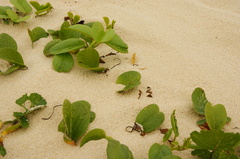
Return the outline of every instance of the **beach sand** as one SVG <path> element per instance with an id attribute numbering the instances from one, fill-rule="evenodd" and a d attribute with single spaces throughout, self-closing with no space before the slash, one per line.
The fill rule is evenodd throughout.
<path id="1" fill-rule="evenodd" d="M 233 120 L 223 128 L 225 132 L 240 132 L 240 100 L 239 96 L 240 92 L 240 0 L 213 0 L 209 1 L 205 0 L 151 0 L 145 1 L 136 0 L 132 1 L 126 0 L 117 1 L 107 0 L 91 0 L 87 1 L 79 0 L 65 0 L 57 1 L 38 0 L 39 4 L 49 2 L 55 7 L 53 11 L 43 17 L 35 17 L 33 12 L 31 18 L 25 22 L 15 25 L 7 25 L 0 21 L 0 33 L 9 33 L 17 42 L 19 50 L 29 70 L 20 70 L 6 76 L 0 75 L 0 117 L 2 121 L 11 120 L 13 111 L 22 111 L 22 108 L 16 105 L 14 101 L 26 93 L 30 94 L 34 92 L 41 94 L 47 101 L 48 107 L 30 117 L 30 127 L 26 129 L 21 129 L 4 137 L 4 145 L 7 151 L 6 159 L 69 159 L 102 159 L 107 158 L 106 152 L 107 140 L 93 141 L 88 143 L 81 148 L 77 146 L 70 146 L 63 141 L 63 134 L 57 131 L 58 124 L 62 119 L 62 109 L 57 107 L 51 119 L 46 121 L 41 119 L 50 115 L 54 106 L 63 103 L 65 98 L 73 102 L 80 100 L 87 100 L 96 114 L 95 122 L 91 123 L 88 130 L 99 128 L 105 130 L 106 134 L 128 146 L 132 152 L 135 159 L 147 159 L 150 146 L 155 143 L 161 144 L 163 135 L 157 130 L 143 137 L 136 132 L 129 133 L 125 131 L 125 127 L 132 125 L 138 112 L 144 107 L 153 103 L 157 104 L 165 115 L 165 120 L 160 128 L 171 128 L 170 115 L 175 109 L 180 135 L 177 139 L 181 144 L 183 139 L 189 137 L 192 131 L 201 131 L 195 122 L 202 118 L 196 114 L 192 108 L 191 94 L 196 87 L 203 88 L 209 101 L 213 104 L 223 104 L 226 108 L 228 115 Z M 105 74 L 98 74 L 75 65 L 69 73 L 58 73 L 52 69 L 52 57 L 45 57 L 42 52 L 44 47 L 51 37 L 41 39 L 33 44 L 33 49 L 26 29 L 32 29 L 39 26 L 45 29 L 58 29 L 69 11 L 82 17 L 86 22 L 97 21 L 103 22 L 102 17 L 106 16 L 117 21 L 115 25 L 115 30 L 129 46 L 129 54 L 119 54 L 106 59 L 107 63 L 102 66 L 110 68 L 119 62 L 113 58 L 121 58 L 121 64 Z M 115 84 L 117 77 L 122 73 L 131 70 L 137 71 L 142 74 L 141 85 L 126 94 L 119 94 L 115 92 L 125 86 Z M 186 159 L 198 158 L 191 156 L 191 149 L 181 152 L 173 151 L 174 154 Z M 106 46 L 102 45 L 97 49 L 101 55 L 109 54 L 113 50 Z M 132 66 L 131 61 L 132 54 L 136 52 L 136 62 L 139 66 Z M 146 97 L 147 87 L 151 87 L 153 98 Z M 1 0 L 0 5 L 13 5 L 6 0 Z M 138 100 L 139 89 L 144 93 Z"/>

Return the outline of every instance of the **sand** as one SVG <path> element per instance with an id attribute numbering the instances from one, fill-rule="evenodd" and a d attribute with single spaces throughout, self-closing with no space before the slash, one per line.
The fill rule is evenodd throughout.
<path id="1" fill-rule="evenodd" d="M 68 99 L 72 102 L 80 100 L 86 100 L 92 105 L 92 109 L 97 115 L 95 121 L 89 125 L 89 129 L 100 128 L 105 130 L 106 134 L 128 146 L 136 159 L 147 159 L 148 150 L 153 143 L 161 143 L 163 135 L 157 130 L 143 137 L 136 132 L 129 133 L 124 130 L 126 126 L 132 125 L 138 112 L 144 107 L 153 103 L 157 104 L 165 115 L 165 120 L 161 128 L 171 128 L 170 115 L 174 109 L 177 117 L 180 135 L 177 140 L 181 143 L 183 139 L 189 137 L 190 132 L 201 129 L 194 123 L 201 118 L 192 110 L 191 94 L 196 87 L 200 87 L 205 90 L 208 100 L 214 104 L 220 103 L 226 106 L 228 116 L 232 117 L 232 122 L 224 127 L 225 132 L 240 132 L 239 118 L 240 70 L 240 0 L 213 0 L 209 1 L 205 0 L 161 0 L 135 1 L 123 0 L 119 1 L 103 0 L 91 0 L 87 1 L 79 0 L 63 0 L 59 1 L 41 0 L 40 3 L 51 2 L 54 8 L 52 12 L 45 16 L 39 17 L 32 17 L 24 23 L 9 26 L 0 21 L 0 33 L 7 33 L 16 39 L 20 52 L 29 69 L 25 71 L 18 71 L 6 76 L 0 75 L 0 119 L 4 121 L 12 119 L 12 111 L 22 111 L 22 108 L 16 105 L 14 101 L 26 93 L 30 94 L 34 92 L 41 94 L 47 101 L 48 107 L 40 111 L 30 118 L 30 127 L 26 129 L 21 129 L 4 137 L 4 144 L 7 151 L 6 159 L 24 159 L 28 158 L 35 159 L 78 159 L 102 159 L 107 158 L 106 151 L 107 141 L 103 140 L 87 143 L 84 147 L 66 145 L 63 140 L 63 134 L 57 131 L 57 127 L 62 118 L 61 108 L 57 108 L 52 118 L 47 121 L 41 119 L 51 114 L 53 106 L 63 103 L 64 99 Z M 32 46 L 26 30 L 39 26 L 45 29 L 59 29 L 68 11 L 80 15 L 86 22 L 95 21 L 103 22 L 102 17 L 106 16 L 117 21 L 115 30 L 129 46 L 129 53 L 107 58 L 108 63 L 102 66 L 110 68 L 118 62 L 114 58 L 121 58 L 121 64 L 105 74 L 97 74 L 79 67 L 75 64 L 74 68 L 68 73 L 58 73 L 52 69 L 52 58 L 45 57 L 42 52 L 44 47 L 51 37 L 39 40 Z M 115 84 L 116 79 L 120 74 L 130 70 L 138 71 L 142 76 L 141 85 L 126 94 L 119 94 L 115 92 L 124 86 Z M 181 152 L 174 151 L 173 153 L 185 159 L 193 159 L 189 150 Z M 102 56 L 114 50 L 103 45 L 97 49 Z M 146 91 L 148 86 L 152 88 L 153 98 L 146 97 Z M 132 66 L 131 61 L 132 54 L 136 52 L 136 62 L 139 66 Z M 12 5 L 6 0 L 1 0 L 0 5 Z M 138 100 L 138 90 L 144 92 Z"/>

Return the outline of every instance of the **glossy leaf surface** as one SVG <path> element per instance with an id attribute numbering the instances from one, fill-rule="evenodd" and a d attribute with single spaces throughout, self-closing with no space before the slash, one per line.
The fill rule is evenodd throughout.
<path id="1" fill-rule="evenodd" d="M 52 47 L 61 41 L 60 39 L 54 39 L 48 43 L 47 44 L 44 48 L 43 52 L 45 56 L 51 56 L 50 52 L 49 51 Z"/>
<path id="2" fill-rule="evenodd" d="M 73 68 L 74 64 L 74 60 L 71 54 L 67 53 L 62 53 L 64 54 L 59 54 L 54 56 L 52 63 L 54 70 L 58 72 L 68 72 Z"/>
<path id="3" fill-rule="evenodd" d="M 210 129 L 213 130 L 221 130 L 223 128 L 227 121 L 227 114 L 226 110 L 224 106 L 220 104 L 218 104 L 214 106 L 209 102 L 208 102 L 205 107 L 205 112 L 206 120 Z"/>
<path id="4" fill-rule="evenodd" d="M 65 40 L 71 38 L 79 38 L 81 37 L 81 33 L 78 32 L 74 30 L 68 29 L 69 26 L 71 26 L 69 22 L 65 21 L 61 26 L 61 28 L 59 32 L 59 37 L 61 40 Z"/>
<path id="5" fill-rule="evenodd" d="M 14 23 L 18 23 L 24 21 L 25 21 L 30 18 L 30 15 L 27 15 L 23 17 L 19 17 L 13 10 L 9 9 L 6 10 L 6 11 L 9 17 Z"/>
<path id="6" fill-rule="evenodd" d="M 126 86 L 126 87 L 121 90 L 117 91 L 118 92 L 123 92 L 131 89 L 141 84 L 140 79 L 141 81 L 141 74 L 139 72 L 135 71 L 130 71 L 122 73 L 118 78 L 117 77 L 116 84 L 122 84 Z"/>
<path id="7" fill-rule="evenodd" d="M 85 35 L 91 38 L 92 38 L 92 31 L 91 27 L 90 27 L 87 25 L 76 24 L 76 25 L 71 26 L 68 28 L 79 32 L 80 32 L 80 33 Z"/>
<path id="8" fill-rule="evenodd" d="M 163 113 L 159 111 L 159 107 L 155 104 L 151 104 L 142 109 L 138 114 L 136 118 L 136 122 L 142 125 L 143 127 L 144 132 L 148 133 L 156 129 L 163 123 L 164 119 L 164 115 Z"/>

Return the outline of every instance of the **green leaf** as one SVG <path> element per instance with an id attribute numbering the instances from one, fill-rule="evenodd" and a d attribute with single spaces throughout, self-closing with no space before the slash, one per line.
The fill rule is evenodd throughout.
<path id="1" fill-rule="evenodd" d="M 62 24 L 59 34 L 59 38 L 62 40 L 65 40 L 71 38 L 79 38 L 81 37 L 81 33 L 77 32 L 78 31 L 68 29 L 68 28 L 70 25 L 70 23 L 66 21 Z"/>
<path id="2" fill-rule="evenodd" d="M 201 131 L 199 132 L 195 131 L 190 134 L 191 137 L 193 142 L 198 146 L 198 149 L 217 150 L 230 150 L 236 146 L 240 141 L 240 135 L 239 133 L 233 134 L 235 133 L 226 133 L 222 131 L 218 130 L 211 130 L 207 131 Z"/>
<path id="3" fill-rule="evenodd" d="M 165 157 L 165 156 L 172 155 L 172 151 L 171 150 L 168 146 L 164 145 L 160 145 L 156 143 L 154 144 L 153 144 L 149 150 L 148 154 L 148 158 L 151 159 L 161 159 Z"/>
<path id="4" fill-rule="evenodd" d="M 163 141 L 164 142 L 168 141 L 171 136 L 172 132 L 172 128 L 168 130 L 166 134 L 164 134 Z"/>
<path id="5" fill-rule="evenodd" d="M 193 107 L 196 112 L 202 115 L 205 115 L 204 110 L 205 110 L 205 106 L 208 101 L 205 94 L 204 90 L 200 88 L 197 88 L 193 91 L 192 95 Z"/>
<path id="6" fill-rule="evenodd" d="M 117 77 L 116 84 L 122 84 L 126 86 L 126 87 L 121 90 L 117 91 L 118 92 L 124 92 L 128 90 L 132 89 L 137 86 L 141 84 L 140 79 L 141 81 L 141 74 L 139 72 L 135 71 L 130 71 L 122 73 L 118 78 Z"/>
<path id="7" fill-rule="evenodd" d="M 4 157 L 6 154 L 6 150 L 3 145 L 0 144 L 0 154 Z"/>
<path id="8" fill-rule="evenodd" d="M 56 54 L 60 54 L 69 52 L 78 50 L 79 49 L 84 47 L 85 45 L 85 44 L 82 40 L 75 38 L 69 38 L 71 39 L 67 39 L 60 42 L 56 44 L 49 49 L 49 53 L 54 55 Z"/>
<path id="9" fill-rule="evenodd" d="M 19 10 L 24 13 L 30 13 L 32 10 L 32 8 L 26 0 L 10 0 L 11 3 Z"/>
<path id="10" fill-rule="evenodd" d="M 95 113 L 91 111 L 90 114 L 90 123 L 91 123 L 95 120 L 96 114 Z"/>
<path id="11" fill-rule="evenodd" d="M 99 140 L 105 138 L 106 138 L 106 134 L 105 134 L 104 130 L 100 129 L 94 129 L 90 131 L 83 137 L 83 138 L 81 142 L 80 147 L 81 147 L 88 142 L 94 140 Z"/>
<path id="12" fill-rule="evenodd" d="M 73 68 L 74 64 L 74 60 L 71 54 L 67 53 L 62 53 L 64 54 L 55 55 L 52 62 L 53 67 L 55 71 L 60 72 L 68 72 Z"/>
<path id="13" fill-rule="evenodd" d="M 92 35 L 94 40 L 99 43 L 106 42 L 110 41 L 114 36 L 115 35 L 115 31 L 112 29 L 107 29 L 107 30 L 105 33 L 104 30 L 103 25 L 99 22 L 95 22 L 92 27 Z"/>
<path id="14" fill-rule="evenodd" d="M 73 19 L 73 24 L 75 24 L 79 22 L 80 20 L 80 16 L 79 15 L 75 15 Z"/>
<path id="15" fill-rule="evenodd" d="M 75 143 L 78 141 L 78 140 L 86 131 L 90 122 L 90 112 L 89 108 L 90 104 L 88 102 L 84 101 L 78 101 L 71 104 L 68 100 L 65 100 L 63 104 L 63 116 L 64 124 L 66 128 L 65 136 Z"/>
<path id="16" fill-rule="evenodd" d="M 163 123 L 164 119 L 164 115 L 163 113 L 159 111 L 159 107 L 155 104 L 150 104 L 141 110 L 138 114 L 136 118 L 136 122 L 142 125 L 143 127 L 144 132 L 148 133 L 154 130 L 160 126 Z"/>
<path id="17" fill-rule="evenodd" d="M 177 121 L 175 117 L 175 109 L 171 115 L 171 123 L 173 131 L 175 135 L 175 138 L 179 136 L 178 128 L 177 123 Z"/>
<path id="18" fill-rule="evenodd" d="M 44 48 L 43 52 L 45 56 L 51 56 L 50 52 L 49 51 L 51 48 L 52 47 L 61 41 L 60 39 L 54 39 L 48 43 L 47 44 Z"/>
<path id="19" fill-rule="evenodd" d="M 3 34 L 0 34 L 0 48 L 11 48 L 17 50 L 17 44 L 15 40 L 9 35 L 5 33 L 1 33 Z"/>
<path id="20" fill-rule="evenodd" d="M 107 155 L 108 159 L 133 159 L 133 157 L 132 153 L 127 146 L 122 144 L 118 141 L 115 140 L 108 137 L 107 140 L 108 140 L 107 151 Z"/>
<path id="21" fill-rule="evenodd" d="M 40 27 L 36 27 L 32 30 L 28 29 L 28 33 L 31 39 L 32 43 L 33 43 L 37 41 L 42 38 L 47 38 L 48 37 L 48 33 L 42 28 Z"/>
<path id="22" fill-rule="evenodd" d="M 24 106 L 24 104 L 29 98 L 27 94 L 24 94 L 24 95 L 15 101 L 15 103 L 24 108 L 24 109 L 28 109 Z"/>
<path id="23" fill-rule="evenodd" d="M 47 30 L 50 35 L 51 35 L 53 39 L 59 39 L 59 32 L 61 31 L 57 30 L 54 30 L 51 29 Z"/>
<path id="24" fill-rule="evenodd" d="M 0 19 L 3 18 L 4 19 L 8 19 L 9 17 L 6 11 L 7 9 L 11 9 L 9 10 L 13 9 L 9 6 L 0 6 Z"/>
<path id="25" fill-rule="evenodd" d="M 92 35 L 92 28 L 87 25 L 76 24 L 76 25 L 71 26 L 68 28 L 79 32 L 80 32 L 80 33 L 85 35 L 91 38 L 93 38 Z"/>
<path id="26" fill-rule="evenodd" d="M 98 52 L 94 49 L 90 47 L 88 48 L 87 48 L 81 51 L 77 54 L 78 65 L 85 68 L 98 72 L 100 72 L 104 70 L 104 68 L 99 67 L 99 62 L 100 60 Z"/>
<path id="27" fill-rule="evenodd" d="M 110 41 L 106 42 L 106 44 L 115 50 L 122 53 L 128 53 L 128 46 L 116 33 L 114 36 Z"/>
<path id="28" fill-rule="evenodd" d="M 0 59 L 2 59 L 8 61 L 9 63 L 18 65 L 22 67 L 25 67 L 24 62 L 21 55 L 17 50 L 10 48 L 0 48 Z"/>
<path id="29" fill-rule="evenodd" d="M 20 123 L 23 128 L 25 128 L 29 127 L 29 124 L 28 119 L 25 115 L 25 113 L 19 112 L 14 112 L 13 114 L 14 118 L 15 116 L 16 118 Z"/>
<path id="30" fill-rule="evenodd" d="M 194 156 L 197 156 L 203 159 L 210 159 L 211 157 L 211 152 L 209 150 L 203 149 L 197 149 L 193 151 L 190 153 Z"/>
<path id="31" fill-rule="evenodd" d="M 214 106 L 209 102 L 208 102 L 205 107 L 205 112 L 206 120 L 210 129 L 221 130 L 223 128 L 227 121 L 227 114 L 226 110 L 224 106 L 220 104 L 218 104 Z"/>
<path id="32" fill-rule="evenodd" d="M 109 25 L 109 18 L 107 17 L 103 17 L 106 27 Z"/>
<path id="33" fill-rule="evenodd" d="M 45 4 L 40 5 L 38 2 L 34 1 L 31 1 L 29 2 L 37 11 L 34 13 L 38 16 L 44 15 L 50 12 L 53 7 L 52 6 L 49 2 L 44 5 Z"/>
<path id="34" fill-rule="evenodd" d="M 31 104 L 30 108 L 33 107 L 40 106 L 41 105 L 46 106 L 47 102 L 46 101 L 40 94 L 36 93 L 31 93 L 28 99 L 30 100 Z"/>
<path id="35" fill-rule="evenodd" d="M 59 124 L 58 127 L 58 131 L 64 133 L 65 135 L 66 131 L 66 127 L 63 119 Z"/>
<path id="36" fill-rule="evenodd" d="M 6 11 L 10 19 L 15 23 L 19 23 L 20 22 L 25 21 L 30 18 L 30 15 L 27 15 L 21 18 L 13 11 L 11 9 L 7 9 Z"/>
<path id="37" fill-rule="evenodd" d="M 42 7 L 38 2 L 34 1 L 29 1 L 29 3 L 37 10 L 39 10 L 44 9 Z"/>
<path id="38" fill-rule="evenodd" d="M 212 159 L 239 159 L 238 156 L 237 156 L 234 154 L 227 151 L 215 151 L 214 153 L 213 151 Z"/>

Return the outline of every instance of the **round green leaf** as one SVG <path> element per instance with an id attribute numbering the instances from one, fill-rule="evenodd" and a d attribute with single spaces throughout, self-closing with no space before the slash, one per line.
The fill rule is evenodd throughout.
<path id="1" fill-rule="evenodd" d="M 52 63 L 54 70 L 56 70 L 58 72 L 69 72 L 72 68 L 74 65 L 74 60 L 71 54 L 67 53 L 63 54 L 55 55 L 53 59 Z"/>
<path id="2" fill-rule="evenodd" d="M 144 132 L 146 132 L 148 133 L 154 130 L 160 126 L 163 122 L 165 118 L 164 114 L 161 112 L 159 112 L 159 107 L 155 104 L 151 104 L 142 109 L 138 114 L 136 118 L 136 122 L 142 125 L 144 130 Z"/>
<path id="3" fill-rule="evenodd" d="M 80 66 L 88 69 L 91 70 L 98 72 L 100 72 L 104 70 L 104 68 L 100 67 L 99 66 L 99 56 L 98 52 L 94 49 L 89 47 L 90 48 L 85 49 L 81 51 L 77 54 L 78 65 Z"/>
<path id="4" fill-rule="evenodd" d="M 7 48 L 5 47 L 10 48 L 17 50 L 17 44 L 15 40 L 9 35 L 5 33 L 1 33 L 3 34 L 0 34 L 0 48 Z"/>
<path id="5" fill-rule="evenodd" d="M 116 84 L 122 84 L 126 86 L 126 87 L 121 90 L 117 91 L 118 92 L 123 92 L 131 89 L 141 84 L 140 80 L 141 78 L 141 74 L 139 72 L 135 71 L 130 71 L 122 73 L 118 78 L 117 77 Z"/>
<path id="6" fill-rule="evenodd" d="M 225 125 L 227 121 L 227 114 L 226 110 L 224 106 L 220 104 L 218 104 L 214 106 L 209 102 L 208 102 L 205 107 L 205 114 L 207 123 L 211 130 L 221 130 Z"/>
<path id="7" fill-rule="evenodd" d="M 154 144 L 153 144 L 149 150 L 148 154 L 148 158 L 151 159 L 160 159 L 166 156 L 171 155 L 172 155 L 172 151 L 171 150 L 168 146 L 164 145 L 160 145 L 156 143 Z"/>

